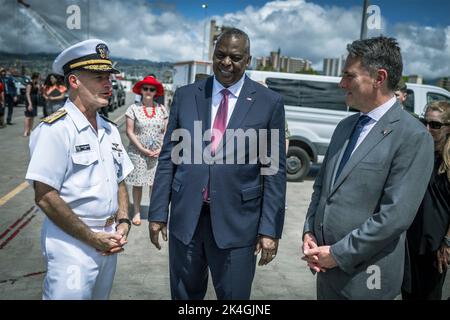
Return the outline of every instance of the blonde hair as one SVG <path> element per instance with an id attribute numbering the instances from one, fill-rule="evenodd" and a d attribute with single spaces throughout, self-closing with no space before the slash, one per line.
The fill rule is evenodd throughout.
<path id="1" fill-rule="evenodd" d="M 438 172 L 438 174 L 442 174 L 446 173 L 448 179 L 450 182 L 450 134 L 448 134 L 446 140 L 446 141 L 443 147 L 442 154 L 443 160 L 439 167 Z"/>
<path id="2" fill-rule="evenodd" d="M 433 101 L 427 105 L 425 110 L 425 114 L 430 111 L 437 111 L 442 113 L 442 122 L 445 124 L 450 124 L 450 102 L 446 101 Z M 443 146 L 442 150 L 438 150 L 442 155 L 442 162 L 439 167 L 438 174 L 442 174 L 446 173 L 448 179 L 450 182 L 450 133 L 447 133 L 446 140 Z"/>
<path id="3" fill-rule="evenodd" d="M 442 119 L 443 123 L 450 123 L 450 102 L 441 100 L 442 101 L 434 101 L 427 104 L 425 110 L 425 114 L 429 112 L 430 111 L 436 111 L 442 113 Z"/>

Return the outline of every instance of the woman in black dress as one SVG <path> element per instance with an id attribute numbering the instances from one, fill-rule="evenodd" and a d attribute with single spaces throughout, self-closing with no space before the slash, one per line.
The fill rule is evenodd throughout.
<path id="1" fill-rule="evenodd" d="M 26 89 L 26 105 L 24 115 L 25 113 L 24 128 L 24 132 L 23 136 L 25 137 L 29 136 L 33 127 L 33 120 L 37 115 L 38 102 L 38 98 L 40 90 L 40 73 L 33 73 L 31 79 L 31 83 L 27 84 Z"/>
<path id="2" fill-rule="evenodd" d="M 442 289 L 448 267 L 450 263 L 450 103 L 445 101 L 434 101 L 427 106 L 423 121 L 432 136 L 435 143 L 435 166 L 423 200 L 416 216 L 407 233 L 411 267 L 411 292 L 403 291 L 403 299 L 409 299 L 442 300 Z"/>

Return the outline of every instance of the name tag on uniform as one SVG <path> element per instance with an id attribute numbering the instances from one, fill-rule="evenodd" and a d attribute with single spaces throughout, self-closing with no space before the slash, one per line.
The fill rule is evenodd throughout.
<path id="1" fill-rule="evenodd" d="M 88 144 L 84 144 L 86 145 L 79 145 L 75 146 L 76 152 L 88 151 L 91 150 L 90 145 Z"/>
<path id="2" fill-rule="evenodd" d="M 118 143 L 112 143 L 112 150 L 120 152 L 122 151 L 120 148 Z"/>

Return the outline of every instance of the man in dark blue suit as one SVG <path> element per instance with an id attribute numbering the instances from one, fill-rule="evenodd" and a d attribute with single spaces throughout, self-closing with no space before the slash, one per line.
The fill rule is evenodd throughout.
<path id="1" fill-rule="evenodd" d="M 256 255 L 261 252 L 260 265 L 265 265 L 275 257 L 283 227 L 286 183 L 285 168 L 285 128 L 284 105 L 281 96 L 246 77 L 244 73 L 251 60 L 249 38 L 242 30 L 230 29 L 222 34 L 216 44 L 213 59 L 214 76 L 180 88 L 175 92 L 166 134 L 160 155 L 149 210 L 149 229 L 151 242 L 160 250 L 159 232 L 166 241 L 170 202 L 169 241 L 169 255 L 171 294 L 173 299 L 203 299 L 207 289 L 209 267 L 218 299 L 249 299 L 256 265 Z M 233 143 L 241 138 L 247 141 L 243 144 Z M 176 136 L 182 136 L 182 142 L 177 141 Z M 207 135 L 212 130 L 211 140 Z"/>

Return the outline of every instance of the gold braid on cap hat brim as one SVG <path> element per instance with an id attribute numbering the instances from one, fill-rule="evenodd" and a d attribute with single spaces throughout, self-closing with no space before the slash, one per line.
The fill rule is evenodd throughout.
<path id="1" fill-rule="evenodd" d="M 76 68 L 77 68 L 89 65 L 107 65 L 112 66 L 112 62 L 110 60 L 102 59 L 90 59 L 92 60 L 88 60 L 75 63 L 69 65 L 69 68 L 72 70 Z"/>
<path id="2" fill-rule="evenodd" d="M 111 66 L 107 65 L 90 65 L 88 66 L 83 67 L 81 68 L 85 70 L 100 71 L 112 71 L 114 70 Z"/>

